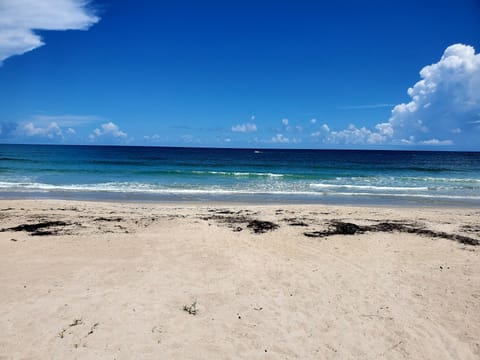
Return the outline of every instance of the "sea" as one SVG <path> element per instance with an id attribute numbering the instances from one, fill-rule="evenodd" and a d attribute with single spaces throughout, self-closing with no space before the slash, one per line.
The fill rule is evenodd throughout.
<path id="1" fill-rule="evenodd" d="M 283 203 L 418 206 L 459 206 L 480 207 L 480 152 L 339 150 L 243 149 L 159 147 L 114 146 L 34 145 L 20 145 L 0 144 L 0 199 L 68 199 L 130 201 L 242 202 L 258 204 Z"/>

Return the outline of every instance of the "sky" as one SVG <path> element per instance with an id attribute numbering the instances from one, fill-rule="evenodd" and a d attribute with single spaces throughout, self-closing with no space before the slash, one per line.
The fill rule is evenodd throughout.
<path id="1" fill-rule="evenodd" d="M 362 0 L 322 1 L 318 0 L 142 1 L 112 0 L 0 0 L 0 143 L 10 143 L 183 146 L 259 148 L 480 150 L 480 2 L 476 0 L 404 0 L 400 1 Z"/>

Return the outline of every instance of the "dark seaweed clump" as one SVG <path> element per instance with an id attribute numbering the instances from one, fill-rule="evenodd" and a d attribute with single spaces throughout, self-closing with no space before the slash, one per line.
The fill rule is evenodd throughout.
<path id="1" fill-rule="evenodd" d="M 430 230 L 413 224 L 396 222 L 383 222 L 378 224 L 366 226 L 362 226 L 351 223 L 336 221 L 330 222 L 330 229 L 323 231 L 305 232 L 304 235 L 308 237 L 325 237 L 333 235 L 349 235 L 360 234 L 366 232 L 400 232 L 416 234 L 425 236 L 442 238 L 456 241 L 464 244 L 476 246 L 480 244 L 480 240 L 466 236 Z"/>
<path id="2" fill-rule="evenodd" d="M 268 221 L 253 220 L 248 223 L 247 227 L 251 229 L 256 233 L 264 233 L 268 231 L 272 231 L 278 228 L 280 226 L 272 222 Z"/>
<path id="3" fill-rule="evenodd" d="M 0 229 L 0 232 L 11 231 L 16 231 L 14 232 L 23 231 L 30 233 L 33 236 L 39 236 L 54 235 L 58 234 L 58 229 L 49 230 L 53 228 L 63 227 L 69 225 L 69 224 L 63 221 L 48 221 L 44 222 L 30 224 L 22 224 L 14 227 L 8 228 Z"/>

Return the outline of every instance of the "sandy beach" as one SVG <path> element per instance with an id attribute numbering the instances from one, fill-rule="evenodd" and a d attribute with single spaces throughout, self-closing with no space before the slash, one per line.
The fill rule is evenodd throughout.
<path id="1" fill-rule="evenodd" d="M 473 208 L 422 208 L 350 207 L 310 205 L 282 205 L 113 203 L 49 200 L 1 200 L 0 205 L 0 359 L 403 359 L 480 359 L 480 247 L 476 246 L 480 237 L 480 210 Z"/>

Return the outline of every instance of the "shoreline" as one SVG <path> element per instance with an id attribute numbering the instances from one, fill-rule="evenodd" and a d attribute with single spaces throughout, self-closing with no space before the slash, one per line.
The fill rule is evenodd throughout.
<path id="1" fill-rule="evenodd" d="M 465 239 L 480 240 L 479 210 L 471 208 L 422 208 L 355 206 L 207 203 L 139 203 L 55 200 L 0 200 L 0 322 L 3 332 L 0 348 L 0 358 L 145 358 L 242 358 L 246 359 L 285 358 L 349 358 L 366 359 L 375 358 L 476 359 L 480 354 L 480 246 L 469 244 Z"/>
<path id="2" fill-rule="evenodd" d="M 480 207 L 480 200 L 468 198 L 450 198 L 440 197 L 436 198 L 417 196 L 374 196 L 370 195 L 354 196 L 341 196 L 333 194 L 310 196 L 302 196 L 288 195 L 278 196 L 258 194 L 229 196 L 230 195 L 209 195 L 204 197 L 189 195 L 166 195 L 134 193 L 67 193 L 33 193 L 3 192 L 0 197 L 0 201 L 20 201 L 24 200 L 53 201 L 64 201 L 122 203 L 169 204 L 213 204 L 254 206 L 259 203 L 267 205 L 300 206 L 304 205 L 321 206 L 382 207 L 415 208 L 470 208 L 474 209 Z"/>

